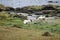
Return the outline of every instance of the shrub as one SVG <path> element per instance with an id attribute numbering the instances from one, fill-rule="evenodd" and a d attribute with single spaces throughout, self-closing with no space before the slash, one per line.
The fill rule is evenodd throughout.
<path id="1" fill-rule="evenodd" d="M 46 33 L 42 34 L 42 36 L 50 36 L 52 35 L 48 32 L 44 32 Z"/>
<path id="2" fill-rule="evenodd" d="M 23 20 L 27 19 L 27 17 L 22 15 L 14 15 L 13 17 L 21 18 Z"/>
<path id="3" fill-rule="evenodd" d="M 0 19 L 7 19 L 9 16 L 6 12 L 0 12 Z"/>
<path id="4" fill-rule="evenodd" d="M 15 24 L 11 27 L 22 28 L 16 24 Z"/>

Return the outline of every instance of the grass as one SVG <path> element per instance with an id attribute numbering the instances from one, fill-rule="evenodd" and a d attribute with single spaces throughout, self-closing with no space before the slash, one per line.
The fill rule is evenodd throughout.
<path id="1" fill-rule="evenodd" d="M 60 40 L 60 21 L 59 23 L 60 19 L 52 20 L 46 20 L 48 21 L 41 20 L 35 22 L 38 24 L 34 24 L 35 21 L 30 23 L 31 24 L 23 24 L 23 20 L 22 20 L 19 18 L 15 18 L 9 17 L 9 18 L 2 20 L 0 20 L 0 40 Z M 50 32 L 53 36 L 47 36 L 49 37 L 42 36 L 42 34 L 46 31 Z"/>
<path id="2" fill-rule="evenodd" d="M 60 19 L 52 20 L 42 21 L 38 21 L 37 24 L 33 24 L 35 23 L 33 22 L 29 24 L 23 24 L 23 21 L 19 18 L 12 18 L 12 20 L 7 20 L 9 21 L 5 20 L 0 20 L 0 26 L 5 27 L 3 26 L 7 26 L 12 27 L 14 25 L 18 25 L 16 26 L 23 28 L 24 29 L 28 29 L 41 30 L 50 30 L 48 31 L 53 32 L 60 33 L 59 30 L 60 32 L 60 21 L 59 23 Z"/>
<path id="3" fill-rule="evenodd" d="M 11 27 L 6 27 L 4 28 L 0 28 L 0 40 L 60 40 L 60 34 L 51 33 L 51 35 L 54 35 L 52 36 L 47 36 L 49 37 L 43 36 L 42 35 L 45 31 L 33 30 L 22 29 Z"/>
<path id="4" fill-rule="evenodd" d="M 32 23 L 25 25 L 23 25 L 23 28 L 29 29 L 42 30 L 48 30 L 52 32 L 60 33 L 59 30 L 60 32 L 60 22 L 59 21 L 60 19 L 55 19 L 57 20 L 49 20 L 42 22 L 44 21 L 39 22 L 36 24 Z M 44 22 L 45 22 L 45 23 L 44 24 Z"/>

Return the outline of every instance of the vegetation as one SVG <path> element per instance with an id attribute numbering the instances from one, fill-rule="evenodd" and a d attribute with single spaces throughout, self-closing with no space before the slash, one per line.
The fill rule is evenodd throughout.
<path id="1" fill-rule="evenodd" d="M 60 10 L 60 6 L 56 5 L 50 5 L 52 4 L 47 5 L 37 6 L 29 6 L 21 8 L 17 7 L 19 8 L 8 7 L 4 6 L 5 5 L 0 4 L 0 11 L 7 11 L 8 13 L 11 12 L 15 12 L 20 13 L 18 12 L 26 13 L 30 14 L 39 12 L 39 15 L 41 11 L 43 15 L 44 14 L 45 15 L 46 13 L 48 17 L 50 15 L 53 16 L 58 16 L 59 17 Z"/>
<path id="2" fill-rule="evenodd" d="M 42 33 L 43 35 L 45 31 L 33 30 L 29 30 L 16 28 L 12 27 L 13 28 L 9 27 L 4 27 L 6 28 L 0 28 L 0 40 L 60 40 L 60 34 L 51 33 L 51 32 L 49 33 L 53 36 L 42 36 Z"/>
<path id="3" fill-rule="evenodd" d="M 1 12 L 0 17 L 0 26 L 5 27 L 3 26 L 14 27 L 15 26 L 17 28 L 29 29 L 40 30 L 50 30 L 48 31 L 53 32 L 60 33 L 59 30 L 60 32 L 60 26 L 59 28 L 60 24 L 59 20 L 60 22 L 60 19 L 50 20 L 45 21 L 43 20 L 35 21 L 29 24 L 24 24 L 23 22 L 24 18 L 20 17 L 22 16 L 16 17 L 15 18 L 13 14 L 12 17 L 10 16 L 11 15 L 3 12 Z M 38 24 L 33 24 L 36 23 Z"/>
<path id="4" fill-rule="evenodd" d="M 35 13 L 36 12 L 42 11 L 44 14 L 47 14 L 47 16 L 60 16 L 59 14 L 60 14 L 60 9 L 59 8 L 60 8 L 60 6 L 56 6 L 56 5 L 48 5 L 46 6 L 46 5 L 43 5 L 43 6 L 28 6 L 28 7 L 23 7 L 23 8 L 16 8 L 15 10 L 14 8 L 11 7 L 5 7 L 6 6 L 0 5 L 0 40 L 60 40 L 60 34 L 59 33 L 60 33 L 60 22 L 59 21 L 60 21 L 60 19 L 55 19 L 55 20 L 39 20 L 39 21 L 34 21 L 29 24 L 25 24 L 23 23 L 23 20 L 25 20 L 26 18 L 25 16 L 22 15 L 17 15 L 17 14 L 9 14 L 8 12 L 10 11 L 13 11 L 13 12 L 24 12 L 24 13 L 29 13 L 30 16 L 31 13 Z M 46 35 L 52 35 L 52 36 L 46 36 Z M 48 31 L 48 32 L 45 32 L 45 31 Z M 47 9 L 48 8 L 48 9 Z M 56 15 L 55 14 L 56 14 Z M 44 32 L 45 32 L 45 33 Z M 51 33 L 50 33 L 51 32 Z M 53 34 L 52 33 L 53 33 Z M 55 34 L 56 33 L 56 34 Z M 43 36 L 42 36 L 43 35 Z"/>
<path id="5" fill-rule="evenodd" d="M 51 4 L 47 5 L 37 6 L 31 6 L 20 8 L 20 12 L 22 12 L 30 14 L 39 12 L 40 15 L 41 11 L 43 15 L 44 14 L 45 15 L 46 13 L 49 17 L 49 15 L 53 16 L 57 16 L 59 15 L 56 15 L 60 13 L 60 6 L 56 5 L 49 5 Z"/>
<path id="6" fill-rule="evenodd" d="M 39 20 L 39 21 L 37 21 L 37 24 L 34 24 L 34 22 L 31 23 L 30 24 L 27 24 L 27 25 L 23 24 L 23 20 L 25 20 L 27 18 L 24 16 L 23 15 L 17 15 L 17 14 L 8 14 L 8 12 L 5 12 L 5 11 L 0 12 L 0 26 L 4 27 L 3 26 L 9 26 L 9 27 L 13 27 L 16 26 L 17 28 L 24 28 L 24 29 L 35 29 L 35 30 L 38 29 L 38 30 L 48 30 L 52 32 L 58 32 L 59 33 L 60 29 L 59 30 L 60 22 L 59 21 L 60 21 L 60 19 L 56 19 L 56 20 L 48 20 L 48 21 Z M 54 14 L 55 12 L 60 13 L 59 11 L 59 9 L 56 8 L 59 8 L 60 6 L 56 6 L 54 5 L 54 6 L 52 5 L 45 6 L 45 5 L 42 7 L 41 6 L 29 6 L 29 7 L 25 7 L 23 9 L 27 10 L 28 8 L 29 10 L 32 9 L 33 11 L 38 11 L 38 8 L 39 10 L 42 10 L 42 8 L 45 8 L 46 7 L 46 8 L 49 8 L 50 7 L 51 8 L 52 6 L 53 10 L 51 9 L 48 10 L 48 9 L 45 9 L 43 11 L 46 14 L 49 13 L 47 16 L 49 15 L 49 16 L 52 15 L 53 16 L 53 15 L 56 15 Z M 16 9 L 20 10 L 19 8 Z M 14 8 L 11 8 L 11 10 Z M 55 11 L 58 10 L 58 11 Z M 21 9 L 21 10 L 23 10 Z M 1 6 L 1 5 L 0 5 Z M 9 7 L 8 7 L 9 8 Z M 59 16 L 59 15 L 58 15 Z M 52 24 L 51 24 L 52 23 Z"/>

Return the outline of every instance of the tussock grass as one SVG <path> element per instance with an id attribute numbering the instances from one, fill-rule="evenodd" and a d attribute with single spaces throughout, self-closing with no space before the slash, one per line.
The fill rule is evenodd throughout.
<path id="1" fill-rule="evenodd" d="M 33 30 L 22 29 L 11 27 L 6 28 L 8 27 L 4 28 L 0 28 L 0 40 L 60 40 L 60 34 L 51 33 L 50 31 L 50 33 L 54 36 L 49 36 L 45 37 L 47 36 L 42 36 L 42 35 L 45 31 Z"/>

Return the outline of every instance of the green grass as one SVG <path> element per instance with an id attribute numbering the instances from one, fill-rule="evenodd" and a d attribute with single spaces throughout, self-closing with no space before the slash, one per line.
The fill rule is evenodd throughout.
<path id="1" fill-rule="evenodd" d="M 21 20 L 21 18 L 13 18 L 13 17 L 8 17 L 7 19 L 4 19 L 4 20 L 0 20 L 0 40 L 60 40 L 60 22 L 59 21 L 60 21 L 60 19 L 56 19 L 56 20 L 47 20 L 47 21 L 44 21 L 44 20 L 35 21 L 30 23 L 30 24 L 23 24 L 23 20 Z M 52 34 L 53 36 L 44 37 L 44 36 L 42 36 L 42 34 L 47 31 L 52 33 L 54 33 Z M 37 24 L 34 24 L 34 22 L 36 22 Z M 15 26 L 14 25 L 15 25 Z M 14 26 L 14 27 L 13 26 Z"/>
<path id="2" fill-rule="evenodd" d="M 29 24 L 23 24 L 23 20 L 22 20 L 19 18 L 12 18 L 12 20 L 10 20 L 11 18 L 8 20 L 0 20 L 0 28 L 2 25 L 2 27 L 6 26 L 11 27 L 14 25 L 16 25 L 20 27 L 25 29 L 29 29 L 40 30 L 47 30 L 52 32 L 56 32 L 59 33 L 60 29 L 60 21 L 59 23 L 60 19 L 52 20 L 46 20 L 48 21 L 41 20 L 37 21 L 37 24 L 33 24 L 35 23 L 33 22 Z M 52 23 L 51 24 L 51 22 L 52 22 Z"/>

